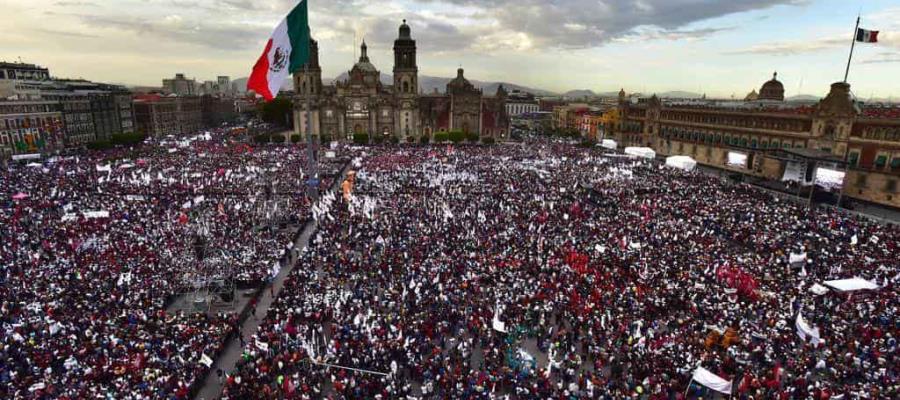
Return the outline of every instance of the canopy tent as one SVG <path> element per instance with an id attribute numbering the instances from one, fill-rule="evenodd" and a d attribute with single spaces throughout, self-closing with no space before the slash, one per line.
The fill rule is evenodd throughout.
<path id="1" fill-rule="evenodd" d="M 666 158 L 666 165 L 672 167 L 684 170 L 685 171 L 691 171 L 695 169 L 697 164 L 696 160 L 688 156 L 671 156 Z"/>
<path id="2" fill-rule="evenodd" d="M 880 287 L 873 282 L 861 278 L 855 277 L 853 278 L 836 280 L 824 281 L 823 284 L 843 292 L 859 290 L 872 290 L 877 289 Z"/>
<path id="3" fill-rule="evenodd" d="M 603 139 L 600 144 L 601 147 L 609 149 L 615 149 L 617 148 L 617 144 L 618 143 L 613 140 L 607 139 Z"/>
<path id="4" fill-rule="evenodd" d="M 656 152 L 650 148 L 646 147 L 627 147 L 624 149 L 624 153 L 630 155 L 651 159 L 655 158 Z"/>

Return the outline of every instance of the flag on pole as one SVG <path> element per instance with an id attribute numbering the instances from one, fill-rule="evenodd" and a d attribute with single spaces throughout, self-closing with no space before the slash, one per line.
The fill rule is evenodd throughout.
<path id="1" fill-rule="evenodd" d="M 877 43 L 878 39 L 877 39 L 879 31 L 865 30 L 867 29 L 857 28 L 856 37 L 856 42 L 873 43 Z"/>
<path id="2" fill-rule="evenodd" d="M 302 0 L 278 25 L 267 42 L 265 49 L 255 65 L 247 84 L 247 89 L 253 91 L 270 101 L 277 95 L 285 79 L 292 73 L 298 70 L 309 60 L 310 52 L 309 46 L 310 34 L 308 24 L 307 0 Z"/>

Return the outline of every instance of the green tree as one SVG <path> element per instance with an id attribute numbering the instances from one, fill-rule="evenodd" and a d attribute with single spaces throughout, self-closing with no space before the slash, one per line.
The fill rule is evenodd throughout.
<path id="1" fill-rule="evenodd" d="M 273 143 L 283 143 L 285 142 L 285 138 L 284 135 L 278 134 L 273 134 L 272 136 L 271 134 L 270 141 Z"/>
<path id="2" fill-rule="evenodd" d="M 369 135 L 366 133 L 355 133 L 353 136 L 353 140 L 355 144 L 361 145 L 368 144 L 369 142 Z"/>
<path id="3" fill-rule="evenodd" d="M 455 143 L 459 143 L 466 139 L 467 134 L 465 132 L 457 130 L 454 130 L 449 132 L 449 136 L 448 137 L 451 142 Z"/>
<path id="4" fill-rule="evenodd" d="M 473 132 L 468 132 L 470 133 L 467 133 L 466 137 L 469 142 L 474 142 L 472 143 L 478 142 L 479 138 L 479 136 L 478 134 Z"/>
<path id="5" fill-rule="evenodd" d="M 291 142 L 294 143 L 298 143 L 300 140 L 300 135 L 296 134 L 292 134 L 294 135 L 291 135 Z"/>
<path id="6" fill-rule="evenodd" d="M 490 137 L 485 137 L 481 140 L 483 144 L 490 145 L 495 143 L 495 142 L 494 138 Z"/>
<path id="7" fill-rule="evenodd" d="M 293 122 L 291 117 L 293 107 L 292 103 L 289 99 L 282 97 L 277 97 L 269 102 L 262 103 L 259 107 L 259 114 L 261 119 L 266 122 L 287 128 L 293 128 Z"/>
<path id="8" fill-rule="evenodd" d="M 449 140 L 449 134 L 446 132 L 435 132 L 433 142 L 436 143 L 441 143 L 445 142 Z"/>

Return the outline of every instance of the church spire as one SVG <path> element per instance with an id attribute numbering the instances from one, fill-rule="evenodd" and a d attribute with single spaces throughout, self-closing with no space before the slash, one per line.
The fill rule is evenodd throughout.
<path id="1" fill-rule="evenodd" d="M 369 60 L 367 54 L 367 46 L 364 39 L 363 40 L 361 46 L 361 51 L 360 62 L 369 62 Z"/>

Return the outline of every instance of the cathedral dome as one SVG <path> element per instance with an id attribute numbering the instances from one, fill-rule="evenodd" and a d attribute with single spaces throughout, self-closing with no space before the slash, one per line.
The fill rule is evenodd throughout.
<path id="1" fill-rule="evenodd" d="M 772 79 L 764 83 L 759 92 L 758 99 L 761 100 L 767 100 L 784 101 L 784 87 L 782 83 L 777 80 L 777 72 L 775 72 Z"/>
<path id="2" fill-rule="evenodd" d="M 409 24 L 408 26 L 405 19 L 404 19 L 402 24 L 399 28 L 399 38 L 404 39 L 410 39 L 411 37 L 410 29 Z"/>
<path id="3" fill-rule="evenodd" d="M 353 69 L 358 70 L 369 73 L 375 73 L 378 71 L 375 67 L 370 61 L 367 55 L 367 46 L 364 39 L 361 46 L 361 55 L 358 62 L 354 65 Z"/>

